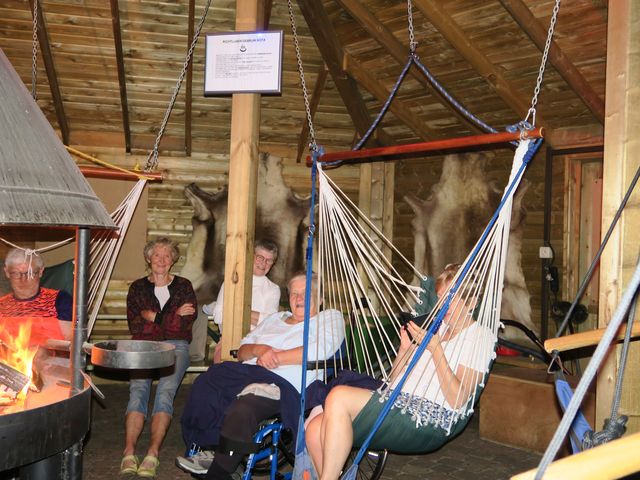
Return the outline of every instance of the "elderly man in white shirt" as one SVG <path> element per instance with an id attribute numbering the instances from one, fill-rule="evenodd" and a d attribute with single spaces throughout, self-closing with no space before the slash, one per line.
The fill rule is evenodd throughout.
<path id="1" fill-rule="evenodd" d="M 258 240 L 255 244 L 254 251 L 252 295 L 250 332 L 254 330 L 257 325 L 267 316 L 278 311 L 280 300 L 280 287 L 266 277 L 278 257 L 278 246 L 270 240 Z M 212 315 L 215 323 L 219 325 L 222 333 L 223 311 L 224 282 L 220 288 L 216 301 L 203 307 L 203 311 L 208 315 Z M 219 363 L 221 359 L 220 342 L 214 351 L 214 363 Z"/>

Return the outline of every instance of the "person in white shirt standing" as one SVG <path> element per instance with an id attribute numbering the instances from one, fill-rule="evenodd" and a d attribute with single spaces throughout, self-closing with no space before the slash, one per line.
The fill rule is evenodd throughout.
<path id="1" fill-rule="evenodd" d="M 254 249 L 252 295 L 250 332 L 254 330 L 257 325 L 267 316 L 278 311 L 280 300 L 280 287 L 269 279 L 267 275 L 277 259 L 278 253 L 278 246 L 273 242 L 266 239 L 256 241 Z M 219 326 L 222 333 L 224 282 L 220 288 L 216 301 L 203 307 L 203 311 L 208 315 L 212 315 L 215 323 Z M 219 363 L 221 359 L 221 345 L 219 341 L 214 351 L 214 363 Z"/>

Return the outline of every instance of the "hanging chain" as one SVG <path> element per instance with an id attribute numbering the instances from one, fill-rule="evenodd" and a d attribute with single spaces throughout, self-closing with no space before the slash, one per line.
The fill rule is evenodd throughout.
<path id="1" fill-rule="evenodd" d="M 414 54 L 417 44 L 415 40 L 412 9 L 412 4 L 411 0 L 407 0 L 408 27 L 409 39 L 409 45 L 410 53 Z"/>
<path id="2" fill-rule="evenodd" d="M 535 88 L 530 107 L 523 122 L 527 122 L 531 115 L 531 126 L 535 128 L 536 112 L 536 107 L 544 74 L 547 59 L 553 36 L 561 1 L 562 0 L 556 0 L 553 10 L 551 18 L 546 41 L 540 66 Z"/>
<path id="3" fill-rule="evenodd" d="M 187 71 L 194 50 L 196 46 L 212 0 L 207 0 L 203 13 L 195 30 L 193 39 L 189 48 L 183 64 L 182 70 L 175 85 L 174 90 L 162 122 L 152 151 L 148 156 L 144 171 L 148 172 L 156 168 L 158 163 L 158 149 L 171 113 L 174 106 L 183 81 Z"/>
<path id="4" fill-rule="evenodd" d="M 309 99 L 301 56 L 294 14 L 291 0 L 288 0 L 288 7 L 290 20 L 293 36 L 295 48 L 298 70 L 302 88 L 309 132 L 309 148 L 313 151 L 317 151 L 317 146 Z"/>
<path id="5" fill-rule="evenodd" d="M 33 6 L 32 47 L 32 79 L 31 94 L 34 100 L 37 100 L 36 88 L 37 74 L 37 65 L 38 43 L 37 35 L 38 29 L 38 0 L 33 0 Z"/>

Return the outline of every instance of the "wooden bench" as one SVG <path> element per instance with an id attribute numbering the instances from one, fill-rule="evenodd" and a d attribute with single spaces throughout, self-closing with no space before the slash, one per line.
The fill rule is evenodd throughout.
<path id="1" fill-rule="evenodd" d="M 485 388 L 480 401 L 480 419 L 479 428 L 481 438 L 512 446 L 543 453 L 552 437 L 561 419 L 562 412 L 556 399 L 552 375 L 547 373 L 545 368 L 529 368 L 496 363 Z M 595 410 L 595 394 L 589 392 L 582 407 L 583 413 L 592 426 L 594 426 Z M 569 453 L 567 449 L 564 454 Z"/>

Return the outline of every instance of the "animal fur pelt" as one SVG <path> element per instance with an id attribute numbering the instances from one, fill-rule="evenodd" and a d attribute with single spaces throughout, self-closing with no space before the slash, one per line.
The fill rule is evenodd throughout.
<path id="1" fill-rule="evenodd" d="M 414 239 L 414 263 L 418 270 L 435 276 L 449 263 L 462 263 L 481 234 L 500 201 L 502 190 L 488 180 L 485 173 L 486 157 L 479 154 L 455 155 L 445 156 L 439 182 L 433 186 L 428 198 L 424 201 L 412 194 L 404 196 L 404 200 L 409 204 L 415 215 L 412 224 Z M 526 285 L 521 263 L 522 232 L 526 213 L 522 205 L 522 200 L 529 183 L 523 180 L 514 198 L 510 238 L 504 284 L 501 318 L 517 320 L 535 332 L 538 332 L 531 320 L 530 296 Z M 521 340 L 520 335 L 507 330 L 502 337 Z"/>
<path id="2" fill-rule="evenodd" d="M 279 246 L 279 256 L 269 275 L 272 281 L 279 284 L 284 294 L 286 280 L 292 273 L 304 268 L 303 247 L 309 222 L 309 205 L 308 198 L 302 198 L 295 194 L 284 182 L 282 174 L 282 159 L 268 154 L 261 154 L 259 162 L 255 239 L 270 239 Z M 194 208 L 192 237 L 187 249 L 186 261 L 181 274 L 192 281 L 199 303 L 213 301 L 223 280 L 227 213 L 227 186 L 216 193 L 208 193 L 193 183 L 185 187 L 185 194 Z"/>

